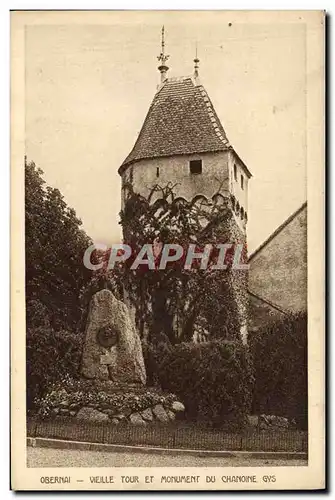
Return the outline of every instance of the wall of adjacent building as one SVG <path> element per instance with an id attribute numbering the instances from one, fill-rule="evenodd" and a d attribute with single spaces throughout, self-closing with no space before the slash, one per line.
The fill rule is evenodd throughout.
<path id="1" fill-rule="evenodd" d="M 307 310 L 307 208 L 306 203 L 266 244 L 249 259 L 250 268 L 249 273 L 249 290 L 264 299 L 286 311 L 298 312 Z"/>

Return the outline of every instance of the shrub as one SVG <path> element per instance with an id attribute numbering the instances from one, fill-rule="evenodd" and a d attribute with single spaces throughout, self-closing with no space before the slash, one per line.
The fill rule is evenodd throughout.
<path id="1" fill-rule="evenodd" d="M 26 344 L 27 406 L 30 410 L 34 405 L 34 399 L 43 395 L 54 381 L 59 380 L 67 373 L 72 374 L 78 373 L 82 336 L 74 333 L 83 315 L 83 309 L 80 305 L 79 298 L 80 291 L 89 281 L 92 273 L 83 264 L 83 254 L 92 241 L 80 227 L 81 223 L 72 208 L 68 207 L 59 191 L 46 185 L 42 177 L 43 172 L 32 162 L 25 161 L 25 265 L 26 303 Z"/>
<path id="2" fill-rule="evenodd" d="M 83 256 L 86 249 L 91 244 L 91 240 L 81 228 L 81 222 L 77 217 L 75 211 L 66 204 L 62 194 L 57 190 L 46 185 L 42 177 L 43 173 L 33 162 L 28 162 L 25 158 L 25 277 L 27 305 L 35 300 L 42 303 L 47 312 L 50 323 L 55 330 L 67 329 L 75 330 L 81 318 L 82 312 L 78 302 L 80 291 L 90 280 L 92 272 L 83 265 Z M 32 327 L 28 313 L 27 320 L 28 328 Z"/>
<path id="3" fill-rule="evenodd" d="M 26 347 L 27 357 L 26 364 L 27 386 L 27 405 L 28 409 L 34 408 L 36 398 L 42 397 L 50 388 L 55 382 L 61 380 L 64 376 L 69 375 L 76 377 L 79 372 L 79 367 L 82 348 L 82 336 L 71 332 L 63 331 L 56 332 L 49 326 L 42 326 L 29 329 L 27 329 L 27 342 Z"/>
<path id="4" fill-rule="evenodd" d="M 308 407 L 307 386 L 307 314 L 299 314 L 287 317 L 283 320 L 278 320 L 257 331 L 250 340 L 251 349 L 253 354 L 256 380 L 254 395 L 254 409 L 258 413 L 274 414 L 294 418 L 299 426 L 303 428 L 307 428 L 307 411 Z"/>
<path id="5" fill-rule="evenodd" d="M 250 358 L 245 347 L 236 343 L 225 343 L 220 341 L 199 344 L 189 343 L 182 343 L 172 348 L 164 357 L 160 365 L 159 374 L 161 384 L 163 389 L 175 393 L 185 404 L 187 418 L 191 420 L 198 420 L 212 423 L 218 425 L 229 422 L 233 426 L 239 427 L 243 425 L 250 407 L 253 381 Z"/>
<path id="6" fill-rule="evenodd" d="M 167 336 L 162 332 L 161 332 L 155 336 L 155 344 L 144 341 L 142 343 L 142 348 L 143 354 L 147 377 L 147 385 L 151 386 L 155 386 L 160 385 L 159 373 L 160 369 L 160 364 L 163 358 L 170 353 L 172 346 Z"/>

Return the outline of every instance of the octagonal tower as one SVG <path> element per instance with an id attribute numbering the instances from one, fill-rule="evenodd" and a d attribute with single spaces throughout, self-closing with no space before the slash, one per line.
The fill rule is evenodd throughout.
<path id="1" fill-rule="evenodd" d="M 198 197 L 204 197 L 210 201 L 219 195 L 232 212 L 234 222 L 229 230 L 234 240 L 246 242 L 246 227 L 248 215 L 248 184 L 252 174 L 231 145 L 209 97 L 199 78 L 198 71 L 199 57 L 194 58 L 195 66 L 193 75 L 176 78 L 167 78 L 168 69 L 166 62 L 169 56 L 165 55 L 164 28 L 162 35 L 162 50 L 159 57 L 161 80 L 138 137 L 133 148 L 120 167 L 119 172 L 122 179 L 122 206 L 124 202 L 126 186 L 131 183 L 133 190 L 147 198 L 152 188 L 158 184 L 163 186 L 170 182 L 175 185 L 174 191 L 176 198 L 181 198 L 189 202 Z M 246 342 L 247 280 L 240 280 L 233 285 L 239 298 L 239 310 L 241 318 L 241 336 Z"/>

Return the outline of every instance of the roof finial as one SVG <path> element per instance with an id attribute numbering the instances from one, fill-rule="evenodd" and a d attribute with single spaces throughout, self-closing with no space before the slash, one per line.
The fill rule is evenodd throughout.
<path id="1" fill-rule="evenodd" d="M 197 64 L 200 62 L 198 58 L 198 46 L 196 41 L 196 53 L 194 61 L 195 65 L 194 66 L 194 76 L 196 79 L 199 75 L 198 74 L 199 65 Z"/>
<path id="2" fill-rule="evenodd" d="M 165 55 L 165 37 L 164 39 L 165 32 L 164 25 L 162 28 L 161 52 L 160 54 L 157 58 L 161 63 L 159 67 L 158 68 L 161 74 L 161 82 L 164 82 L 167 77 L 166 78 L 166 73 L 169 69 L 167 65 L 165 64 L 169 57 L 169 55 Z"/>

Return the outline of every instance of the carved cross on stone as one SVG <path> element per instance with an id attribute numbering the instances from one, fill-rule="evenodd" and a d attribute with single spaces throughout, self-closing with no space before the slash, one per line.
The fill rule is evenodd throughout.
<path id="1" fill-rule="evenodd" d="M 108 353 L 101 355 L 100 356 L 100 364 L 103 365 L 112 365 L 117 362 L 116 361 L 117 359 L 116 352 L 108 352 Z"/>

